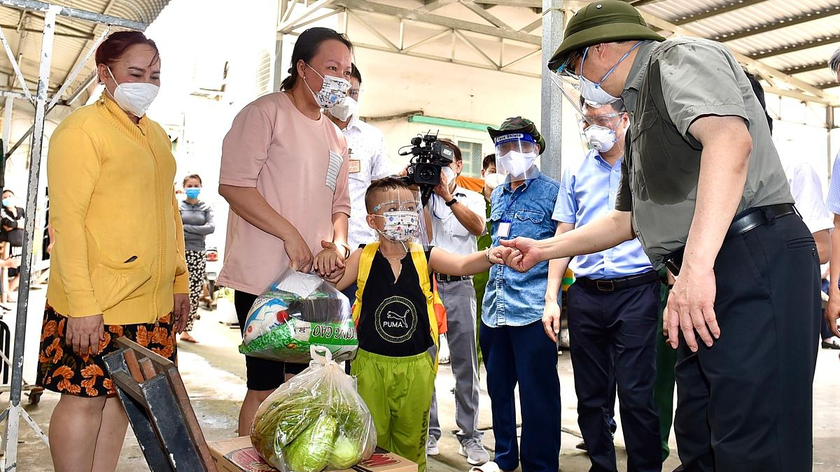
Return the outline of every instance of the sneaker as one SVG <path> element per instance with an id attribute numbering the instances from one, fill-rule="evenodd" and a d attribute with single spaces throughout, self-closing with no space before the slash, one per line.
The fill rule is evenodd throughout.
<path id="1" fill-rule="evenodd" d="M 472 438 L 466 440 L 460 445 L 459 454 L 467 458 L 467 462 L 471 465 L 477 466 L 478 465 L 482 465 L 488 462 L 490 458 L 488 453 L 479 439 Z"/>
<path id="2" fill-rule="evenodd" d="M 832 336 L 832 337 L 822 340 L 821 347 L 824 349 L 840 349 L 840 339 L 836 336 Z"/>
<path id="3" fill-rule="evenodd" d="M 429 435 L 427 439 L 426 448 L 426 452 L 428 456 L 436 456 L 440 453 L 438 445 L 438 440 L 433 436 Z"/>

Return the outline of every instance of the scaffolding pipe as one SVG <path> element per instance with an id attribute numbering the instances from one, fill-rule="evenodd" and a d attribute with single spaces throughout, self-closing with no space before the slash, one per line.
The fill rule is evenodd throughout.
<path id="1" fill-rule="evenodd" d="M 54 7 L 59 9 L 57 14 L 65 17 L 77 19 L 135 30 L 141 31 L 145 31 L 147 25 L 141 22 L 93 12 L 68 7 L 59 5 L 53 5 L 44 2 L 32 0 L 0 0 L 0 5 L 6 6 L 23 10 L 36 11 L 47 11 Z"/>
<path id="2" fill-rule="evenodd" d="M 26 414 L 20 406 L 23 380 L 23 363 L 31 276 L 33 239 L 35 227 L 37 200 L 46 115 L 47 95 L 49 85 L 56 19 L 59 12 L 63 7 L 50 5 L 46 12 L 42 42 L 38 85 L 36 93 L 35 120 L 31 148 L 26 207 L 27 218 L 25 224 L 21 258 L 19 292 L 17 304 L 10 396 L 9 416 L 6 423 L 4 472 L 13 472 L 17 469 L 18 436 L 21 416 Z M 37 425 L 30 419 L 24 417 L 42 440 L 47 438 Z"/>
<path id="3" fill-rule="evenodd" d="M 24 91 L 26 97 L 31 103 L 33 99 L 31 93 L 26 84 L 25 78 L 24 77 L 15 58 L 10 46 L 1 27 L 0 29 L 0 41 L 3 45 L 9 60 L 19 81 L 21 82 L 21 86 Z"/>
<path id="4" fill-rule="evenodd" d="M 77 63 L 76 67 L 71 72 L 66 79 L 64 83 L 54 95 L 47 108 L 47 114 L 54 107 L 66 90 L 72 83 L 99 46 L 106 38 L 110 32 L 110 25 L 101 34 L 81 61 Z"/>

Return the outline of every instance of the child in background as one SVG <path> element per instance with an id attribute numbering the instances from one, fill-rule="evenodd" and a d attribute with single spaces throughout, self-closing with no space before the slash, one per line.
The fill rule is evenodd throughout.
<path id="1" fill-rule="evenodd" d="M 494 263 L 500 263 L 506 248 L 498 247 L 464 256 L 454 255 L 435 247 L 424 251 L 422 245 L 411 241 L 420 234 L 420 204 L 411 188 L 400 179 L 388 177 L 372 182 L 366 193 L 367 222 L 379 235 L 379 242 L 370 244 L 354 251 L 346 262 L 346 271 L 336 287 L 342 291 L 356 281 L 358 286 L 353 312 L 360 346 L 350 372 L 358 379 L 358 390 L 371 412 L 376 427 L 379 446 L 417 463 L 421 472 L 425 470 L 426 459 L 425 452 L 429 412 L 436 371 L 436 355 L 437 323 L 434 311 L 430 275 L 432 271 L 454 275 L 471 275 L 485 271 Z"/>

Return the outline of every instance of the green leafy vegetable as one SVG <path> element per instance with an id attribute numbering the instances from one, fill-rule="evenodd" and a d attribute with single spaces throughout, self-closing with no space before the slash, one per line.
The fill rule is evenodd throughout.
<path id="1" fill-rule="evenodd" d="M 338 430 L 338 424 L 332 416 L 324 415 L 319 418 L 287 447 L 282 451 L 291 472 L 319 472 L 327 466 Z"/>

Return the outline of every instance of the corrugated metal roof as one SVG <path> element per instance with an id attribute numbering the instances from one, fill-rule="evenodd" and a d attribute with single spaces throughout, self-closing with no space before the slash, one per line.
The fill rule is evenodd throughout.
<path id="1" fill-rule="evenodd" d="M 0 26 L 10 45 L 14 54 L 22 54 L 21 70 L 32 92 L 38 80 L 42 30 L 43 30 L 43 15 L 39 12 L 24 11 L 8 7 L 0 7 Z M 50 91 L 56 91 L 64 83 L 70 72 L 92 46 L 94 41 L 104 30 L 105 26 L 82 20 L 59 16 L 57 20 L 56 33 L 53 49 L 50 83 Z M 108 15 L 148 24 L 154 21 L 170 0 L 58 0 L 51 3 L 81 10 Z M 90 60 L 67 91 L 67 95 L 75 91 L 89 75 L 93 73 L 94 63 Z M 13 76 L 13 68 L 4 51 L 0 51 L 0 73 Z M 0 88 L 6 88 L 7 83 L 2 83 Z M 80 102 L 86 98 L 82 96 Z"/>
<path id="2" fill-rule="evenodd" d="M 823 86 L 836 82 L 836 77 L 825 66 L 815 71 L 816 67 L 824 65 L 835 49 L 840 46 L 840 0 L 798 0 L 794 2 L 787 0 L 663 0 L 638 6 L 642 11 L 677 25 L 694 35 L 720 41 L 735 51 L 814 86 Z M 801 73 L 795 69 L 805 69 Z"/>

